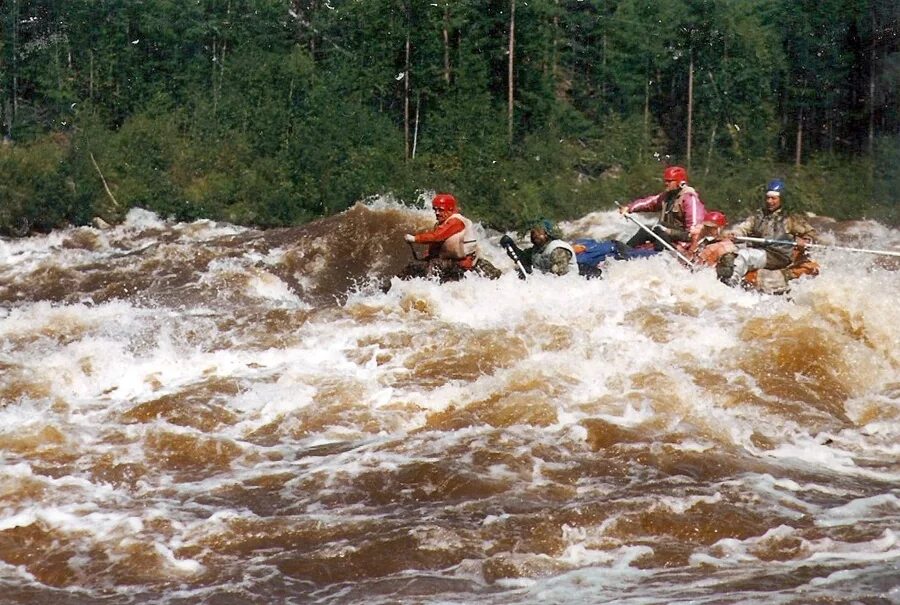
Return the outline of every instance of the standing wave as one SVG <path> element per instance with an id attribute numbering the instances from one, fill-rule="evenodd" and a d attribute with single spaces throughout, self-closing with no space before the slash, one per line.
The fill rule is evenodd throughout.
<path id="1" fill-rule="evenodd" d="M 822 275 L 796 281 L 787 297 L 729 289 L 709 269 L 690 273 L 666 256 L 606 264 L 602 280 L 536 275 L 522 282 L 497 243 L 501 234 L 479 226 L 485 254 L 505 275 L 494 281 L 471 277 L 455 283 L 392 279 L 410 257 L 401 234 L 429 226 L 429 212 L 378 199 L 306 226 L 262 231 L 213 222 L 173 223 L 137 209 L 113 229 L 71 228 L 39 237 L 0 241 L 0 574 L 9 603 L 287 603 L 900 603 L 898 524 L 900 517 L 900 346 L 898 265 L 881 258 L 829 249 L 816 255 Z M 900 232 L 875 223 L 815 219 L 825 241 L 884 250 L 898 250 Z M 617 213 L 599 212 L 560 225 L 567 237 L 627 238 Z"/>

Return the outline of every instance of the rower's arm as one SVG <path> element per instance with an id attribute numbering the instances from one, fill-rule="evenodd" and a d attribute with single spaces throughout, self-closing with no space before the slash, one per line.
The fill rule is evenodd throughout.
<path id="1" fill-rule="evenodd" d="M 795 215 L 790 215 L 787 219 L 785 227 L 786 227 L 786 231 L 796 239 L 800 239 L 807 240 L 811 243 L 815 242 L 817 238 L 817 234 L 814 228 L 802 217 Z"/>
<path id="2" fill-rule="evenodd" d="M 654 212 L 660 210 L 664 194 L 655 194 L 653 195 L 636 199 L 629 203 L 626 207 L 627 211 L 640 213 L 647 212 Z"/>
<path id="3" fill-rule="evenodd" d="M 755 232 L 755 216 L 752 215 L 741 222 L 735 224 L 725 232 L 728 236 L 748 236 Z"/>
<path id="4" fill-rule="evenodd" d="M 457 218 L 452 218 L 440 224 L 432 230 L 415 234 L 415 239 L 416 243 L 439 243 L 444 241 L 456 233 L 462 232 L 465 228 L 465 224 Z"/>

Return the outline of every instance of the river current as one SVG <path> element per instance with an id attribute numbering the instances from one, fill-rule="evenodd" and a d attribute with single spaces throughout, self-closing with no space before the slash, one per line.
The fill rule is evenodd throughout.
<path id="1" fill-rule="evenodd" d="M 537 275 L 521 282 L 497 242 L 501 234 L 480 227 L 485 255 L 505 272 L 496 282 L 475 277 L 443 285 L 420 279 L 379 287 L 411 258 L 401 234 L 430 226 L 431 212 L 378 199 L 302 227 L 260 231 L 214 222 L 174 223 L 137 209 L 114 229 L 72 228 L 0 244 L 0 602 L 24 604 L 415 604 L 900 603 L 900 264 L 887 257 L 820 249 L 821 276 L 797 280 L 787 296 L 775 296 L 727 288 L 708 269 L 690 273 L 669 256 L 607 263 L 602 280 Z M 824 242 L 900 251 L 900 232 L 874 222 L 814 220 Z M 632 230 L 615 212 L 597 212 L 561 225 L 567 237 L 627 238 Z"/>

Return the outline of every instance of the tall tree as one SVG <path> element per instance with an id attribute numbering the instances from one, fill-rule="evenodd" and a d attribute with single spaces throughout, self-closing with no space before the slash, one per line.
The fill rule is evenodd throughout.
<path id="1" fill-rule="evenodd" d="M 508 77 L 507 92 L 508 90 L 507 103 L 508 141 L 511 147 L 513 138 L 513 123 L 514 105 L 515 83 L 514 79 L 515 69 L 515 9 L 516 5 L 515 0 L 510 0 L 508 47 Z"/>

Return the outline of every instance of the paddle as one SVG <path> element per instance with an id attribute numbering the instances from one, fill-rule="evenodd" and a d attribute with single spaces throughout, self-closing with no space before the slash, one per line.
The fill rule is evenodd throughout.
<path id="1" fill-rule="evenodd" d="M 688 266 L 688 268 L 693 269 L 694 267 L 692 262 L 669 243 L 655 233 L 655 232 L 640 221 L 633 217 L 631 213 L 626 211 L 621 214 L 627 218 L 649 234 L 667 249 L 676 255 L 678 259 Z M 617 206 L 621 207 L 617 201 L 616 203 Z"/>
<path id="2" fill-rule="evenodd" d="M 841 246 L 809 243 L 802 243 L 753 237 L 736 236 L 733 238 L 737 241 L 775 245 L 785 245 L 838 250 L 853 252 L 900 257 L 900 252 L 887 251 L 859 248 L 854 248 Z"/>
<path id="3" fill-rule="evenodd" d="M 504 235 L 500 241 L 501 246 L 504 248 L 508 256 L 515 262 L 519 278 L 523 280 L 527 280 L 527 271 L 519 256 L 519 250 L 508 236 Z"/>
<path id="4" fill-rule="evenodd" d="M 414 247 L 412 242 L 407 242 L 410 248 L 413 258 L 418 261 L 425 260 L 424 258 L 418 256 L 418 255 L 415 248 Z"/>

